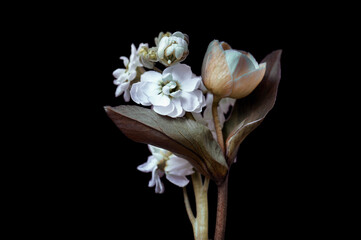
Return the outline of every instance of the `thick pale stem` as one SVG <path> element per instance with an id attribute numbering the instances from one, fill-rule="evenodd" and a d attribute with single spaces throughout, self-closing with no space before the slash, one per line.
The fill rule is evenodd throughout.
<path id="1" fill-rule="evenodd" d="M 204 185 L 202 182 L 202 178 L 199 172 L 192 174 L 192 179 L 196 205 L 196 217 L 194 217 L 191 207 L 189 203 L 188 195 L 184 187 L 183 190 L 185 200 L 185 204 L 188 216 L 192 224 L 194 236 L 194 240 L 208 240 L 208 198 L 207 196 L 208 192 L 209 178 L 205 178 Z"/>
<path id="2" fill-rule="evenodd" d="M 187 192 L 186 187 L 183 187 L 184 201 L 186 209 L 187 214 L 192 225 L 193 227 L 195 220 L 195 218 L 191 208 Z"/>
<path id="3" fill-rule="evenodd" d="M 216 133 L 217 137 L 217 140 L 222 150 L 223 154 L 225 153 L 225 149 L 223 136 L 222 129 L 219 118 L 217 108 L 218 108 L 218 104 L 220 100 L 221 99 L 215 96 L 214 97 L 212 107 L 212 113 L 215 126 Z"/>
<path id="4" fill-rule="evenodd" d="M 216 220 L 216 224 L 214 240 L 224 240 L 225 238 L 226 221 L 227 213 L 227 208 L 228 188 L 228 174 L 225 180 L 222 184 L 218 186 L 217 210 Z"/>

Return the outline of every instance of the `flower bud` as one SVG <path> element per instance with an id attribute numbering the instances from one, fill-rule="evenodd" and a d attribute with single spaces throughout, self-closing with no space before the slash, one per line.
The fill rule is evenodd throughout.
<path id="1" fill-rule="evenodd" d="M 166 66 L 170 66 L 182 61 L 187 57 L 189 52 L 188 49 L 188 36 L 180 32 L 176 32 L 171 35 L 167 34 L 160 34 L 159 38 L 155 39 L 158 46 L 158 52 L 157 50 L 158 58 L 159 62 Z"/>
<path id="2" fill-rule="evenodd" d="M 140 56 L 140 61 L 144 67 L 151 69 L 153 69 L 154 65 L 154 63 L 158 61 L 157 56 L 157 49 L 156 47 L 148 48 L 148 44 L 141 44 L 140 49 L 138 52 L 139 58 Z"/>
<path id="3" fill-rule="evenodd" d="M 228 97 L 237 99 L 245 97 L 251 93 L 258 85 L 261 81 L 265 73 L 266 67 L 266 63 L 258 64 L 254 57 L 249 53 L 232 49 L 229 44 L 222 42 L 220 44 L 218 40 L 213 40 L 209 45 L 205 55 L 202 66 L 202 79 L 205 86 L 211 93 L 221 98 Z"/>

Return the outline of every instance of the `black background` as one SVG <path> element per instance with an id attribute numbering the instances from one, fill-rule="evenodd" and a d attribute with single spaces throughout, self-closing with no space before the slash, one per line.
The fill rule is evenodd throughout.
<path id="1" fill-rule="evenodd" d="M 331 184 L 324 176 L 327 172 L 319 143 L 323 130 L 314 126 L 323 123 L 318 117 L 324 109 L 325 100 L 316 89 L 323 85 L 313 74 L 317 65 L 317 59 L 322 56 L 323 41 L 318 37 L 323 35 L 328 27 L 326 19 L 315 14 L 315 9 L 304 9 L 296 14 L 294 6 L 263 6 L 260 13 L 255 6 L 240 8 L 224 6 L 210 10 L 201 8 L 197 9 L 183 6 L 177 12 L 173 7 L 164 12 L 158 12 L 154 5 L 99 9 L 95 5 L 90 8 L 78 8 L 56 15 L 57 21 L 49 28 L 41 28 L 42 37 L 36 41 L 35 49 L 42 48 L 43 75 L 50 80 L 41 83 L 50 89 L 38 100 L 43 106 L 41 110 L 43 117 L 37 122 L 45 132 L 41 137 L 43 141 L 37 146 L 39 160 L 28 162 L 26 166 L 33 170 L 28 183 L 23 183 L 24 193 L 22 197 L 28 200 L 21 208 L 24 213 L 23 221 L 36 223 L 26 231 L 33 235 L 53 238 L 58 236 L 103 239 L 193 239 L 192 228 L 185 211 L 181 189 L 165 180 L 165 194 L 154 194 L 154 188 L 146 187 L 152 175 L 140 172 L 135 168 L 144 162 L 150 154 L 146 145 L 133 142 L 125 137 L 105 114 L 103 107 L 126 104 L 122 98 L 115 98 L 112 71 L 124 65 L 119 56 L 130 56 L 130 44 L 148 43 L 151 47 L 159 31 L 180 31 L 190 36 L 189 55 L 184 62 L 192 67 L 193 72 L 199 76 L 204 53 L 210 41 L 217 39 L 229 43 L 233 48 L 248 51 L 260 62 L 271 51 L 283 49 L 281 62 L 282 72 L 276 103 L 261 125 L 248 136 L 239 149 L 237 163 L 232 166 L 229 183 L 229 200 L 226 239 L 253 239 L 267 237 L 286 239 L 321 235 L 327 232 L 333 234 L 339 230 L 331 225 L 335 212 L 328 211 L 331 204 L 329 199 Z M 209 237 L 213 238 L 216 204 L 216 187 L 212 182 L 209 191 Z M 44 24 L 46 17 L 36 22 Z"/>

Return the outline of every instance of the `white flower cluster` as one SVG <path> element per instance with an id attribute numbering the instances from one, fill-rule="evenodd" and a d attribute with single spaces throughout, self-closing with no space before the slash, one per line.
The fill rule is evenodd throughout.
<path id="1" fill-rule="evenodd" d="M 120 57 L 123 61 L 125 68 L 116 69 L 112 74 L 116 78 L 113 83 L 118 86 L 115 93 L 116 97 L 122 95 L 127 103 L 131 98 L 134 102 L 145 106 L 149 106 L 158 114 L 175 118 L 184 116 L 187 112 L 192 114 L 195 120 L 208 127 L 212 133 L 215 139 L 217 139 L 212 115 L 212 109 L 213 96 L 204 86 L 201 77 L 193 74 L 189 65 L 179 63 L 188 56 L 188 49 L 189 39 L 187 35 L 180 32 L 170 33 L 159 33 L 159 36 L 155 40 L 156 46 L 149 48 L 148 44 L 141 43 L 137 49 L 133 43 L 131 46 L 131 54 L 129 58 L 125 57 Z M 181 158 L 166 150 L 148 145 L 152 155 L 149 157 L 147 162 L 139 166 L 138 170 L 145 172 L 152 172 L 152 178 L 149 183 L 149 187 L 155 186 L 156 193 L 164 193 L 164 187 L 160 179 L 165 174 L 168 180 L 178 186 L 183 187 L 189 182 L 186 176 L 194 173 L 192 165 L 186 160 Z M 222 126 L 225 120 L 225 115 L 236 100 L 224 98 L 220 102 L 218 109 L 219 118 Z M 162 71 L 154 66 L 158 62 L 167 67 Z"/>

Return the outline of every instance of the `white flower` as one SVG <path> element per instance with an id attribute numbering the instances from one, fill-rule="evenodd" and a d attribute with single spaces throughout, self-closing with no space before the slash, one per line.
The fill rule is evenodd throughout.
<path id="1" fill-rule="evenodd" d="M 175 118 L 184 116 L 185 112 L 195 112 L 200 113 L 205 105 L 205 98 L 201 90 L 198 89 L 201 82 L 201 77 L 198 77 L 192 73 L 191 69 L 188 65 L 182 64 L 177 64 L 164 70 L 162 74 L 154 71 L 148 71 L 142 74 L 140 82 L 133 84 L 130 93 L 134 102 L 147 106 L 152 106 L 154 111 L 161 115 L 166 115 Z"/>
<path id="2" fill-rule="evenodd" d="M 120 68 L 116 69 L 113 73 L 113 76 L 116 78 L 113 83 L 118 86 L 116 90 L 115 95 L 117 97 L 124 93 L 124 100 L 128 102 L 130 100 L 130 96 L 129 89 L 131 81 L 132 81 L 136 78 L 137 74 L 137 68 L 143 66 L 139 59 L 139 52 L 134 45 L 133 43 L 131 46 L 131 53 L 130 58 L 125 57 L 123 56 L 119 58 L 123 60 L 123 61 L 125 68 Z M 139 49 L 143 47 L 148 46 L 147 44 L 140 44 Z"/>
<path id="3" fill-rule="evenodd" d="M 189 182 L 185 175 L 190 175 L 194 173 L 193 166 L 186 160 L 178 157 L 166 150 L 150 145 L 148 145 L 150 152 L 151 150 L 152 155 L 148 157 L 147 162 L 143 164 L 138 166 L 137 169 L 143 172 L 152 172 L 152 177 L 148 185 L 150 187 L 155 187 L 155 193 L 164 193 L 164 186 L 160 179 L 165 174 L 167 179 L 174 184 L 180 187 L 186 186 Z"/>
<path id="4" fill-rule="evenodd" d="M 206 98 L 206 107 L 203 113 L 203 117 L 201 113 L 193 113 L 193 115 L 197 122 L 199 122 L 206 126 L 210 129 L 212 134 L 215 140 L 216 139 L 217 140 L 216 130 L 215 129 L 213 117 L 212 112 L 213 94 L 209 93 L 208 91 Z M 217 110 L 221 128 L 223 128 L 223 125 L 226 119 L 225 118 L 225 114 L 227 114 L 230 109 L 235 103 L 236 99 L 228 98 L 222 98 L 219 103 Z"/>
<path id="5" fill-rule="evenodd" d="M 156 44 L 158 40 L 159 41 L 158 46 L 158 59 L 163 65 L 168 66 L 174 65 L 174 64 L 184 60 L 187 56 L 189 52 L 188 49 L 188 36 L 180 32 L 176 32 L 171 35 L 172 36 L 164 35 L 160 35 L 161 39 L 156 39 Z"/>

